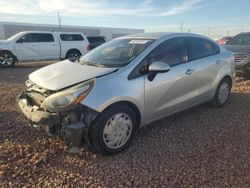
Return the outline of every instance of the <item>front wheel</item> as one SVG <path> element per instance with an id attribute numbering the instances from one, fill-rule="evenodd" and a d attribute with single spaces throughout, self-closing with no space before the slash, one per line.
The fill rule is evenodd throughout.
<path id="1" fill-rule="evenodd" d="M 5 68 L 14 66 L 16 62 L 16 58 L 15 57 L 12 53 L 8 52 L 1 52 L 0 55 L 0 66 Z"/>
<path id="2" fill-rule="evenodd" d="M 74 59 L 72 60 L 76 59 L 79 59 L 81 57 L 81 53 L 77 50 L 71 50 L 69 51 L 68 51 L 66 55 L 66 59 Z"/>
<path id="3" fill-rule="evenodd" d="M 121 105 L 116 105 L 111 107 L 102 113 L 100 117 L 95 123 L 95 124 L 90 127 L 89 132 L 89 136 L 91 144 L 91 148 L 95 151 L 104 153 L 105 154 L 114 154 L 118 153 L 127 148 L 135 134 L 137 126 L 137 121 L 135 113 L 129 106 Z"/>
<path id="4" fill-rule="evenodd" d="M 229 98 L 232 85 L 232 83 L 230 79 L 229 78 L 226 78 L 222 79 L 217 88 L 215 95 L 213 99 L 210 103 L 211 106 L 213 107 L 220 108 L 222 107 L 227 103 Z"/>

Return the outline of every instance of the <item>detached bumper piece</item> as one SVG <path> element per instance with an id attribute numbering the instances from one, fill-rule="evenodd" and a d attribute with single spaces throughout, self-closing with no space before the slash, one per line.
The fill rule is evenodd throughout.
<path id="1" fill-rule="evenodd" d="M 30 122 L 33 126 L 34 127 L 39 127 L 45 131 L 48 135 L 52 136 L 56 136 L 62 139 L 68 144 L 73 147 L 79 147 L 82 145 L 83 141 L 83 135 L 85 131 L 86 127 L 86 124 L 82 121 L 73 122 L 65 125 L 62 125 L 63 120 L 64 116 L 60 115 L 57 113 L 46 112 L 41 109 L 33 103 L 31 99 L 26 93 L 23 93 L 17 97 L 17 102 L 20 109 L 22 113 Z"/>

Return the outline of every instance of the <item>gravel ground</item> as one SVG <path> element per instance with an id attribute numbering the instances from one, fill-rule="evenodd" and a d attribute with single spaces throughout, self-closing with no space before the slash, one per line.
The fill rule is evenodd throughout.
<path id="1" fill-rule="evenodd" d="M 24 64 L 24 65 L 8 69 L 0 69 L 0 183 L 0 187 L 118 187 L 250 187 L 250 86 L 250 81 L 245 81 L 237 78 L 233 88 L 233 92 L 228 105 L 221 109 L 215 109 L 202 105 L 161 120 L 142 129 L 138 132 L 129 149 L 115 156 L 106 156 L 91 153 L 87 148 L 83 148 L 79 154 L 70 154 L 62 141 L 47 136 L 43 133 L 29 127 L 27 122 L 18 112 L 15 100 L 16 95 L 25 89 L 24 82 L 27 78 L 29 73 L 39 68 L 42 64 Z"/>

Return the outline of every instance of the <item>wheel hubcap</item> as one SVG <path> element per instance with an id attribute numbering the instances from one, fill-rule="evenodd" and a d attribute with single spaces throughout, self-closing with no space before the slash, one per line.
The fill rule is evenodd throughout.
<path id="1" fill-rule="evenodd" d="M 71 55 L 70 53 L 70 58 L 76 58 L 80 56 L 76 53 L 72 53 Z"/>
<path id="2" fill-rule="evenodd" d="M 219 102 L 223 104 L 227 101 L 230 91 L 230 87 L 228 83 L 224 82 L 220 87 L 218 95 Z"/>
<path id="3" fill-rule="evenodd" d="M 14 59 L 7 54 L 4 54 L 4 55 L 0 57 L 0 62 L 2 66 L 9 66 L 13 64 Z"/>
<path id="4" fill-rule="evenodd" d="M 116 149 L 122 147 L 128 140 L 131 134 L 132 130 L 132 122 L 130 116 L 124 113 L 120 113 L 116 114 L 109 119 L 106 124 L 103 131 L 103 139 L 106 146 L 112 149 Z"/>

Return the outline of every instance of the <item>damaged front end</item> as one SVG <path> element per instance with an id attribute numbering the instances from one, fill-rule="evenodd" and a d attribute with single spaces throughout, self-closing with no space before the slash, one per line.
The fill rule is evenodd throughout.
<path id="1" fill-rule="evenodd" d="M 94 81 L 90 81 L 83 84 L 79 84 L 75 86 L 62 90 L 64 91 L 55 92 L 47 90 L 36 85 L 30 81 L 26 81 L 27 91 L 21 94 L 17 97 L 17 102 L 19 107 L 21 111 L 24 115 L 30 122 L 30 124 L 34 127 L 43 129 L 47 134 L 52 136 L 56 136 L 64 140 L 66 144 L 67 144 L 73 147 L 80 147 L 84 142 L 84 140 L 88 142 L 88 128 L 98 115 L 98 112 L 85 106 L 79 102 L 84 99 L 93 86 Z"/>

